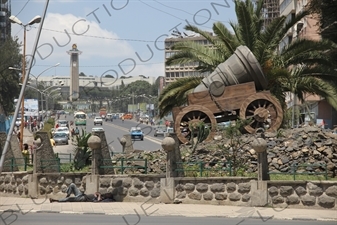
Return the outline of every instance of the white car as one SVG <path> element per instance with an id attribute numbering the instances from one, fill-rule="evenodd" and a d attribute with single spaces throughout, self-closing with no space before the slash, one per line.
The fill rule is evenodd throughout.
<path id="1" fill-rule="evenodd" d="M 102 126 L 103 124 L 103 119 L 100 117 L 95 117 L 94 120 L 94 125 L 99 124 Z"/>
<path id="2" fill-rule="evenodd" d="M 54 134 L 57 133 L 65 133 L 69 136 L 67 137 L 70 137 L 70 132 L 68 128 L 66 127 L 60 127 L 56 129 L 55 130 Z"/>
<path id="3" fill-rule="evenodd" d="M 92 132 L 99 131 L 104 131 L 103 127 L 93 127 L 92 130 Z"/>

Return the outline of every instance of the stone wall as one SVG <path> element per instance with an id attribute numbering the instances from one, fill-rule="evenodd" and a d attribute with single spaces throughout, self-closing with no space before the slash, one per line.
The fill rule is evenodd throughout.
<path id="1" fill-rule="evenodd" d="M 278 207 L 286 207 L 303 208 L 307 207 L 328 208 L 337 208 L 337 182 L 323 181 L 312 181 L 310 182 L 306 181 L 268 181 L 268 192 L 269 204 Z"/>
<path id="2" fill-rule="evenodd" d="M 1 195 L 12 196 L 10 195 L 21 196 L 28 196 L 29 194 L 28 187 L 28 183 L 29 181 L 27 172 L 15 172 L 11 173 L 2 173 L 0 177 L 0 191 Z"/>
<path id="3" fill-rule="evenodd" d="M 114 194 L 114 198 L 118 201 L 133 201 L 140 202 L 149 200 L 150 196 L 154 203 L 155 202 L 159 203 L 161 199 L 159 199 L 161 188 L 160 183 L 160 179 L 165 177 L 162 175 L 146 175 L 126 176 L 128 175 L 120 176 L 115 175 L 113 176 L 100 176 L 99 185 L 99 191 L 102 193 L 111 192 Z"/>
<path id="4" fill-rule="evenodd" d="M 117 201 L 146 201 L 150 197 L 156 202 L 160 202 L 159 195 L 160 197 L 160 179 L 164 177 L 163 175 L 149 175 L 127 176 L 109 175 L 111 176 L 100 176 L 99 183 L 99 190 L 101 193 L 112 192 Z M 54 195 L 54 197 L 59 198 L 64 197 L 66 189 L 71 183 L 75 183 L 82 192 L 85 192 L 86 188 L 86 173 L 44 173 L 42 174 L 37 174 L 37 182 L 38 180 L 37 188 L 39 197 L 43 197 L 47 195 Z M 29 189 L 29 184 L 32 179 L 32 174 L 28 174 L 25 172 L 17 172 L 13 173 L 3 173 L 0 177 L 0 196 L 17 196 L 28 197 L 30 196 Z"/>
<path id="5" fill-rule="evenodd" d="M 196 203 L 224 205 L 233 205 L 248 206 L 250 205 L 251 189 L 251 178 L 175 178 L 175 192 L 176 190 L 175 199 L 175 203 Z"/>
<path id="6" fill-rule="evenodd" d="M 337 181 L 267 181 L 266 189 L 263 189 L 257 196 L 255 192 L 257 181 L 251 178 L 173 178 L 173 188 L 172 193 L 165 193 L 165 184 L 166 178 L 162 175 L 107 175 L 99 177 L 99 182 L 98 189 L 101 193 L 112 192 L 117 201 L 124 201 L 143 202 L 150 201 L 154 203 L 158 203 L 163 202 L 162 196 L 174 196 L 170 199 L 170 203 L 197 204 L 233 205 L 240 206 L 255 206 L 256 203 L 254 199 L 266 198 L 266 203 L 262 206 L 269 206 L 277 208 L 291 207 L 294 208 L 303 208 L 307 207 L 320 209 L 327 208 L 332 208 L 337 209 Z M 87 174 L 83 173 L 48 173 L 33 175 L 26 172 L 16 172 L 12 173 L 2 173 L 0 176 L 0 196 L 17 196 L 28 197 L 32 196 L 32 188 L 35 184 L 38 193 L 38 197 L 42 198 L 46 196 L 60 198 L 65 197 L 65 192 L 70 183 L 75 183 L 80 190 L 84 192 L 87 188 Z"/>

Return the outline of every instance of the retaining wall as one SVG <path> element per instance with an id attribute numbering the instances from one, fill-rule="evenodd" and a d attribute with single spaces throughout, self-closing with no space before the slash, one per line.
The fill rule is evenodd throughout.
<path id="1" fill-rule="evenodd" d="M 239 206 L 257 206 L 257 200 L 263 200 L 262 206 L 272 206 L 278 208 L 290 207 L 297 208 L 333 208 L 337 209 L 337 181 L 272 181 L 258 182 L 252 178 L 233 178 L 229 177 L 209 178 L 177 178 L 165 179 L 165 175 L 100 175 L 98 179 L 97 189 L 102 193 L 109 192 L 113 193 L 117 201 L 123 201 L 144 202 L 150 200 L 155 203 L 163 202 L 168 203 L 199 204 L 234 205 Z M 0 196 L 32 197 L 33 193 L 37 192 L 37 197 L 51 196 L 55 195 L 59 198 L 64 198 L 67 187 L 74 182 L 80 190 L 85 192 L 87 188 L 88 175 L 84 173 L 48 173 L 34 175 L 23 172 L 16 172 L 12 173 L 2 173 L 0 176 Z M 172 181 L 171 185 L 166 183 Z M 162 197 L 165 196 L 166 200 Z"/>

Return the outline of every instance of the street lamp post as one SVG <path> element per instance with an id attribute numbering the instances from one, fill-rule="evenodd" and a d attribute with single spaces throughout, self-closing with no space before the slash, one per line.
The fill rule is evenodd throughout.
<path id="1" fill-rule="evenodd" d="M 42 112 L 43 110 L 43 104 L 44 100 L 43 99 L 43 95 L 46 95 L 46 112 L 48 108 L 48 97 L 54 92 L 58 90 L 61 90 L 61 88 L 57 88 L 49 92 L 46 92 L 50 89 L 55 87 L 56 86 L 51 86 L 42 91 L 37 88 L 34 87 L 29 85 L 26 85 L 26 86 L 35 90 L 39 92 L 41 96 L 41 100 Z M 65 84 L 61 83 L 60 83 L 62 87 Z M 62 93 L 57 94 L 59 95 Z M 22 85 L 21 83 L 20 85 Z"/>
<path id="2" fill-rule="evenodd" d="M 56 64 L 50 67 L 49 67 L 41 72 L 41 73 L 36 76 L 30 73 L 29 76 L 33 76 L 35 79 L 35 84 L 37 89 L 38 87 L 38 78 L 45 72 L 51 69 L 60 65 L 60 63 L 56 63 Z M 10 67 L 7 69 L 13 70 L 17 70 L 21 71 L 21 69 L 12 67 Z M 39 117 L 39 111 L 38 113 L 38 119 Z M 41 98 L 42 100 L 42 96 L 41 94 Z M 36 98 L 39 99 L 39 98 L 40 97 Z M 38 92 L 39 94 L 39 91 Z"/>
<path id="3" fill-rule="evenodd" d="M 25 56 L 26 58 L 26 28 L 28 25 L 32 25 L 36 23 L 40 23 L 41 19 L 41 17 L 40 16 L 36 16 L 27 24 L 23 24 L 18 18 L 14 16 L 10 16 L 9 19 L 12 23 L 15 23 L 20 25 L 23 26 L 24 30 L 24 35 L 23 50 L 23 54 L 22 65 L 23 63 L 22 70 L 22 83 L 24 83 L 25 79 L 26 61 Z M 22 97 L 21 102 L 21 117 L 20 136 L 20 149 L 23 150 L 23 137 L 24 119 L 24 97 Z"/>

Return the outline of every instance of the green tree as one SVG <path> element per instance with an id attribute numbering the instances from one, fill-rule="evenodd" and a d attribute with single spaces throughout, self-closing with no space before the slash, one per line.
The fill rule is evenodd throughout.
<path id="1" fill-rule="evenodd" d="M 14 108 L 14 99 L 19 97 L 20 89 L 19 83 L 20 81 L 18 72 L 13 70 L 9 70 L 8 67 L 13 67 L 20 68 L 21 66 L 22 57 L 20 54 L 20 45 L 17 40 L 13 40 L 10 36 L 0 47 L 0 85 L 0 105 L 3 109 L 6 116 L 7 115 L 12 112 L 13 112 Z"/>
<path id="2" fill-rule="evenodd" d="M 138 80 L 129 84 L 123 88 L 121 86 L 120 90 L 120 94 L 124 96 L 131 95 L 140 95 L 144 94 L 148 95 L 150 90 L 151 90 L 151 84 L 150 84 L 146 81 L 140 80 Z"/>
<path id="3" fill-rule="evenodd" d="M 166 60 L 168 65 L 198 62 L 197 70 L 201 72 L 212 72 L 221 63 L 228 59 L 234 52 L 238 46 L 243 45 L 247 46 L 256 57 L 262 68 L 269 82 L 269 89 L 283 104 L 285 99 L 284 92 L 291 91 L 297 95 L 301 101 L 305 93 L 309 93 L 318 94 L 325 98 L 333 107 L 337 109 L 337 88 L 330 83 L 337 79 L 332 58 L 326 52 L 337 48 L 331 41 L 325 40 L 318 41 L 298 39 L 279 51 L 279 47 L 283 39 L 286 35 L 289 29 L 310 13 L 305 9 L 294 18 L 288 22 L 284 16 L 277 18 L 263 30 L 263 0 L 258 0 L 255 5 L 252 0 L 246 0 L 244 1 L 235 1 L 235 9 L 238 23 L 229 22 L 234 34 L 220 22 L 214 23 L 212 28 L 216 36 L 213 36 L 208 32 L 201 30 L 195 26 L 187 25 L 185 29 L 199 34 L 208 40 L 213 47 L 203 45 L 190 41 L 177 42 L 172 48 L 178 52 Z M 187 90 L 193 90 L 198 84 L 193 87 L 188 80 L 182 81 L 178 80 L 170 85 L 174 86 L 175 92 L 165 91 L 161 94 L 159 108 L 163 116 L 175 106 L 179 106 L 187 102 L 180 100 L 174 104 L 170 101 L 172 93 L 180 93 Z M 306 79 L 310 76 L 311 81 L 315 81 L 315 85 L 311 85 Z M 296 65 L 301 65 L 301 70 L 296 69 Z M 289 82 L 283 83 L 287 78 Z M 172 89 L 169 84 L 168 89 Z M 297 70 L 292 72 L 291 69 Z M 292 84 L 291 88 L 288 84 Z"/>

